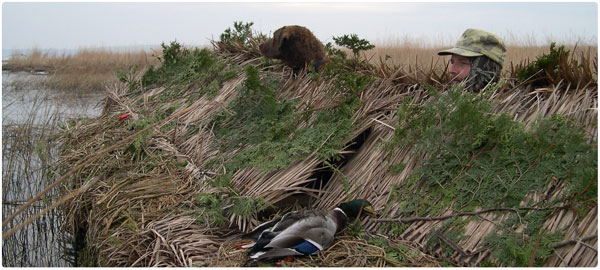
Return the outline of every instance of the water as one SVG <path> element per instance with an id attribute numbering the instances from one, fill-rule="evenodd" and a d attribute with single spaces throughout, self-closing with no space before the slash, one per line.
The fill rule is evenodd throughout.
<path id="1" fill-rule="evenodd" d="M 34 118 L 35 124 L 40 124 L 47 120 L 44 116 L 49 112 L 55 112 L 60 116 L 58 120 L 71 119 L 81 117 L 94 117 L 101 113 L 102 108 L 99 104 L 105 96 L 101 94 L 86 94 L 58 91 L 50 91 L 39 86 L 39 82 L 47 77 L 46 75 L 38 75 L 25 72 L 9 72 L 3 71 L 2 76 L 2 116 L 3 125 L 10 123 L 23 123 L 31 116 L 30 113 L 35 113 Z"/>
<path id="2" fill-rule="evenodd" d="M 52 169 L 58 157 L 58 144 L 46 138 L 56 133 L 56 124 L 63 120 L 81 117 L 94 117 L 101 113 L 100 103 L 105 96 L 96 94 L 81 95 L 63 91 L 51 91 L 39 86 L 39 82 L 47 77 L 43 75 L 35 75 L 27 73 L 18 73 L 2 72 L 2 151 L 2 216 L 4 220 L 30 199 L 59 177 Z M 61 229 L 63 218 L 60 211 L 55 209 L 17 232 L 2 242 L 2 265 L 6 267 L 63 267 L 72 266 L 71 257 L 65 254 L 65 250 L 70 248 L 71 237 Z M 3 228 L 3 233 L 38 213 L 58 199 L 60 195 L 57 190 L 52 190 Z"/>

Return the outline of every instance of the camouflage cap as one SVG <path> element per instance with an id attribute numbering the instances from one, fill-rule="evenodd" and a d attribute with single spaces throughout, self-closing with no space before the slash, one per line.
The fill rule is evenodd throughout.
<path id="1" fill-rule="evenodd" d="M 438 52 L 438 55 L 444 55 L 455 54 L 467 57 L 475 57 L 484 55 L 503 66 L 505 55 L 506 57 L 506 49 L 504 43 L 500 37 L 492 33 L 483 30 L 468 28 L 462 35 L 457 42 L 454 48 Z"/>

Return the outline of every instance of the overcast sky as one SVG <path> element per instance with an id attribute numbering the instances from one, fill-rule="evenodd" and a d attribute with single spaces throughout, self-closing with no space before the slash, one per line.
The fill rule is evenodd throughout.
<path id="1" fill-rule="evenodd" d="M 120 3 L 110 2 L 91 3 L 67 2 L 58 3 L 42 2 L 33 3 L 13 2 L 3 2 L 2 7 L 2 49 L 21 49 L 40 48 L 71 49 L 97 47 L 157 45 L 176 40 L 184 45 L 195 46 L 208 45 L 210 39 L 218 40 L 221 33 L 236 21 L 254 22 L 253 30 L 269 35 L 283 25 L 302 25 L 308 27 L 324 43 L 333 42 L 332 37 L 353 33 L 376 44 L 411 38 L 441 45 L 452 44 L 466 28 L 478 28 L 497 33 L 509 43 L 515 40 L 532 40 L 544 44 L 550 40 L 561 42 L 583 42 L 597 44 L 598 34 L 598 6 L 596 2 L 528 2 L 458 2 L 389 2 L 379 3 L 339 2 L 327 3 L 271 2 L 267 3 L 251 2 L 234 3 L 210 2 L 191 2 L 175 3 L 141 2 Z"/>

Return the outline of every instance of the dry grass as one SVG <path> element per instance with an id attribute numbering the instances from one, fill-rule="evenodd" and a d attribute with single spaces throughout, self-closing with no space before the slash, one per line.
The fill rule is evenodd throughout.
<path id="1" fill-rule="evenodd" d="M 46 187 L 53 176 L 53 170 L 58 158 L 58 150 L 56 140 L 59 117 L 59 111 L 43 101 L 48 97 L 40 96 L 32 101 L 31 111 L 20 112 L 25 116 L 21 123 L 13 123 L 9 120 L 3 118 L 2 134 L 2 216 L 4 220 L 22 206 L 32 197 Z M 65 247 L 65 234 L 59 228 L 63 218 L 63 213 L 56 209 L 51 209 L 50 213 L 45 213 L 37 218 L 31 223 L 24 226 L 16 233 L 2 241 L 2 266 L 7 267 L 63 267 L 68 266 L 68 261 L 64 257 L 63 251 Z M 19 224 L 23 224 L 28 218 L 38 215 L 40 211 L 61 196 L 59 190 L 54 190 L 45 194 L 23 213 L 15 217 L 7 226 L 15 228 Z M 7 110 L 8 105 L 2 109 Z"/>
<path id="2" fill-rule="evenodd" d="M 151 65 L 161 64 L 157 58 L 163 53 L 159 50 L 150 51 L 118 52 L 100 48 L 101 49 L 82 49 L 72 55 L 49 53 L 43 53 L 39 50 L 34 49 L 30 55 L 23 57 L 13 57 L 3 64 L 3 70 L 37 72 L 47 72 L 51 75 L 42 83 L 49 88 L 72 91 L 93 92 L 102 91 L 106 84 L 119 80 L 114 72 L 116 68 L 126 69 L 137 65 L 141 71 Z M 426 73 L 436 70 L 441 73 L 448 64 L 449 58 L 437 56 L 437 52 L 450 47 L 441 47 L 429 45 L 422 41 L 407 38 L 403 40 L 389 41 L 382 42 L 373 49 L 362 54 L 371 64 L 380 65 L 384 63 L 394 69 L 403 68 L 409 73 L 416 71 Z M 507 57 L 505 63 L 504 72 L 509 72 L 512 66 L 530 63 L 540 56 L 549 52 L 549 45 L 532 45 L 528 41 L 521 44 L 515 43 L 507 45 Z M 575 59 L 592 58 L 598 54 L 597 46 L 587 45 L 576 46 L 570 45 L 567 48 Z"/>
<path id="3" fill-rule="evenodd" d="M 385 44 L 378 46 L 371 50 L 365 52 L 364 56 L 373 64 L 379 64 L 382 58 L 388 65 L 402 67 L 409 69 L 413 69 L 417 68 L 421 70 L 428 71 L 432 68 L 439 70 L 443 70 L 448 63 L 450 58 L 438 56 L 437 52 L 451 47 L 437 47 L 427 46 L 417 42 L 399 42 L 397 43 Z M 526 64 L 536 60 L 536 58 L 544 54 L 548 54 L 550 50 L 550 45 L 517 45 L 507 45 L 507 54 L 503 71 L 507 72 L 511 70 L 511 65 Z M 585 45 L 570 45 L 564 47 L 570 51 L 572 56 L 579 60 L 583 58 L 592 59 L 598 54 L 598 50 L 597 46 Z M 386 56 L 392 57 L 386 61 Z M 593 64 L 590 60 L 589 65 Z"/>
<path id="4" fill-rule="evenodd" d="M 23 57 L 13 57 L 3 64 L 3 70 L 35 72 L 46 72 L 50 75 L 42 84 L 53 89 L 72 91 L 91 92 L 96 92 L 104 90 L 104 85 L 117 80 L 115 73 L 116 68 L 126 68 L 136 66 L 143 69 L 150 65 L 155 65 L 159 63 L 153 52 L 140 51 L 130 52 L 117 52 L 106 49 L 82 49 L 72 55 L 51 53 L 43 53 L 35 48 L 30 55 Z"/>

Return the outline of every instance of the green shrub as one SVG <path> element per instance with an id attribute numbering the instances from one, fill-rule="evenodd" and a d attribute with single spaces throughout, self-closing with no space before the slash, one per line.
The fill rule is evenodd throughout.
<path id="1" fill-rule="evenodd" d="M 216 55 L 208 49 L 196 49 L 191 50 L 183 47 L 177 42 L 172 42 L 169 46 L 162 44 L 163 50 L 163 61 L 162 65 L 155 69 L 152 65 L 144 74 L 142 78 L 142 85 L 149 87 L 163 86 L 167 88 L 159 98 L 163 100 L 168 100 L 178 96 L 191 87 L 197 86 L 198 90 L 185 92 L 189 95 L 189 101 L 194 101 L 206 94 L 210 96 L 215 96 L 222 87 L 223 83 L 237 76 L 238 68 L 230 64 L 224 59 Z"/>
<path id="2" fill-rule="evenodd" d="M 596 161 L 596 149 L 587 143 L 580 127 L 558 115 L 539 119 L 529 132 L 522 124 L 514 121 L 507 114 L 492 114 L 490 102 L 475 94 L 463 93 L 457 87 L 444 94 L 434 92 L 435 101 L 419 106 L 404 105 L 398 110 L 399 120 L 394 141 L 399 145 L 415 144 L 417 152 L 429 154 L 431 158 L 424 160 L 422 166 L 417 172 L 422 182 L 422 188 L 431 189 L 428 196 L 436 198 L 441 196 L 444 202 L 456 201 L 455 210 L 466 208 L 471 209 L 476 206 L 487 207 L 517 207 L 526 194 L 549 184 L 555 179 L 565 179 L 572 195 L 579 194 L 578 201 L 592 200 L 595 194 L 595 174 L 588 168 L 595 168 Z"/>
<path id="3" fill-rule="evenodd" d="M 529 130 L 505 114 L 493 114 L 491 108 L 491 103 L 480 95 L 462 92 L 461 88 L 455 86 L 446 93 L 432 92 L 433 101 L 420 105 L 412 105 L 407 102 L 397 110 L 399 120 L 393 142 L 388 145 L 390 151 L 399 146 L 414 145 L 415 155 L 427 154 L 428 158 L 422 161 L 420 167 L 402 184 L 395 187 L 390 200 L 401 204 L 404 211 L 419 216 L 436 216 L 449 208 L 456 212 L 467 212 L 479 207 L 486 209 L 503 207 L 518 208 L 529 193 L 547 190 L 564 183 L 566 190 L 554 199 L 547 198 L 534 206 L 540 208 L 551 208 L 567 203 L 581 215 L 585 215 L 597 202 L 597 150 L 595 146 L 588 144 L 581 127 L 559 115 L 539 119 Z M 524 258 L 532 254 L 531 244 L 537 241 L 538 233 L 542 245 L 549 248 L 557 236 L 553 234 L 539 234 L 539 228 L 550 211 L 529 210 L 519 213 L 520 217 L 531 221 L 520 223 L 525 225 L 525 240 L 515 238 L 517 226 L 513 226 L 508 220 L 504 224 L 505 232 L 489 239 L 489 244 L 494 246 L 494 254 L 511 261 L 503 261 L 505 266 L 526 266 Z M 536 263 L 543 261 L 551 250 L 539 247 L 535 259 Z M 396 165 L 391 163 L 390 170 L 394 170 Z M 516 213 L 511 212 L 512 217 L 516 218 Z"/>
<path id="4" fill-rule="evenodd" d="M 502 229 L 500 233 L 496 232 L 489 235 L 484 239 L 485 245 L 490 248 L 492 257 L 496 259 L 500 265 L 512 267 L 519 266 L 533 266 L 540 267 L 553 253 L 553 246 L 563 238 L 561 232 L 550 233 L 540 230 L 546 217 L 550 214 L 550 211 L 538 211 L 540 212 L 521 213 L 519 217 L 514 215 L 502 224 Z M 515 232 L 516 228 L 522 224 L 528 224 L 523 234 Z"/>
<path id="5" fill-rule="evenodd" d="M 360 39 L 355 33 L 350 35 L 345 35 L 338 37 L 333 37 L 335 44 L 349 49 L 353 52 L 353 58 L 350 60 L 346 60 L 346 55 L 343 51 L 333 48 L 332 44 L 328 43 L 325 48 L 332 56 L 336 56 L 337 61 L 334 58 L 334 62 L 341 62 L 345 65 L 349 65 L 355 70 L 373 70 L 373 67 L 368 62 L 364 60 L 360 61 L 360 51 L 370 50 L 376 46 L 370 44 L 370 42 L 364 39 Z"/>
<path id="6" fill-rule="evenodd" d="M 260 81 L 256 68 L 250 66 L 246 68 L 247 78 L 241 88 L 238 97 L 230 104 L 229 109 L 233 114 L 224 111 L 215 118 L 212 126 L 217 139 L 217 146 L 223 154 L 236 149 L 242 149 L 234 155 L 227 158 L 226 168 L 233 171 L 247 167 L 254 167 L 269 171 L 285 168 L 295 161 L 302 160 L 315 150 L 318 157 L 325 159 L 333 158 L 343 147 L 343 141 L 348 137 L 352 130 L 352 123 L 351 118 L 354 112 L 356 104 L 349 104 L 342 101 L 338 107 L 298 113 L 294 112 L 299 101 L 279 99 L 275 96 L 274 89 L 278 88 L 281 82 L 273 80 Z M 314 112 L 316 119 L 303 128 L 297 128 L 298 124 L 308 120 Z"/>
<path id="7" fill-rule="evenodd" d="M 209 224 L 213 226 L 222 226 L 227 224 L 228 220 L 224 214 L 224 209 L 227 205 L 227 202 L 223 201 L 217 194 L 207 194 L 201 193 L 196 196 L 194 200 L 194 206 L 197 207 L 195 212 L 200 215 L 196 216 L 196 218 L 199 223 L 207 222 Z"/>
<path id="8" fill-rule="evenodd" d="M 221 52 L 238 53 L 249 53 L 257 56 L 261 55 L 257 45 L 268 38 L 260 33 L 253 33 L 252 28 L 253 22 L 244 23 L 235 21 L 233 27 L 234 28 L 228 28 L 220 35 L 220 39 L 218 42 L 214 42 L 215 47 Z"/>
<path id="9" fill-rule="evenodd" d="M 337 45 L 345 47 L 352 51 L 355 59 L 358 59 L 360 51 L 364 51 L 369 50 L 374 48 L 375 46 L 371 44 L 368 40 L 360 39 L 355 33 L 350 35 L 345 35 L 338 37 L 332 37 Z"/>
<path id="10" fill-rule="evenodd" d="M 516 73 L 518 80 L 524 82 L 529 80 L 534 87 L 542 86 L 547 86 L 558 82 L 560 64 L 566 62 L 569 57 L 569 50 L 565 49 L 564 45 L 556 47 L 554 41 L 550 47 L 550 53 L 541 55 L 532 63 L 518 70 Z"/>
<path id="11" fill-rule="evenodd" d="M 252 34 L 252 28 L 253 22 L 246 23 L 235 21 L 233 29 L 228 28 L 220 35 L 220 39 L 219 43 L 224 44 L 237 44 L 248 47 L 251 46 L 250 41 Z"/>

